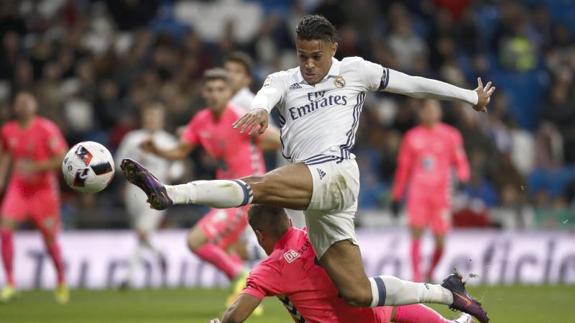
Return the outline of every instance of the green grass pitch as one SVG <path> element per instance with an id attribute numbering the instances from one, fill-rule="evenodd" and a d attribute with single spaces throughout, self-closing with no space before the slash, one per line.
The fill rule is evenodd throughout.
<path id="1" fill-rule="evenodd" d="M 226 291 L 221 289 L 159 289 L 155 290 L 139 290 L 121 291 L 111 290 L 99 291 L 77 290 L 72 292 L 71 303 L 62 306 L 55 303 L 50 291 L 24 291 L 19 298 L 8 304 L 0 304 L 0 323 L 18 323 L 22 322 L 39 323 L 51 322 L 56 323 L 111 323 L 115 322 L 128 323 L 174 323 L 185 322 L 189 323 L 204 322 L 221 314 Z M 575 286 L 489 286 L 487 287 L 472 287 L 470 291 L 481 300 L 490 314 L 493 322 L 498 323 L 518 322 L 522 323 L 575 322 Z M 265 303 L 265 312 L 262 317 L 250 319 L 250 323 L 262 323 L 291 322 L 287 313 L 276 299 L 268 298 Z M 440 306 L 433 306 L 452 319 L 456 314 Z"/>

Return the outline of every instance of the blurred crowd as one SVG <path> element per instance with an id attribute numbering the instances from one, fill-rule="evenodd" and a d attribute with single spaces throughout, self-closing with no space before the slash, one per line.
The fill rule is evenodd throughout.
<path id="1" fill-rule="evenodd" d="M 168 110 L 166 128 L 173 132 L 204 105 L 199 95 L 200 79 L 204 70 L 221 64 L 226 55 L 239 49 L 254 57 L 254 92 L 268 73 L 297 65 L 293 39 L 295 26 L 302 16 L 309 13 L 322 14 L 335 24 L 339 33 L 338 57 L 358 56 L 407 73 L 440 79 L 466 88 L 476 88 L 478 76 L 493 81 L 498 89 L 488 113 L 477 113 L 463 104 L 444 103 L 444 121 L 462 132 L 472 172 L 470 183 L 455 186 L 455 221 L 461 225 L 524 228 L 566 228 L 575 226 L 575 22 L 575 1 L 531 0 L 527 1 L 485 0 L 409 0 L 403 1 L 335 0 L 205 0 L 201 1 L 149 0 L 26 0 L 0 2 L 0 123 L 10 118 L 12 97 L 20 90 L 29 90 L 38 96 L 41 114 L 53 119 L 62 129 L 70 145 L 86 139 L 101 142 L 114 151 L 125 133 L 139 126 L 139 109 L 152 100 L 162 102 Z M 418 100 L 387 94 L 373 94 L 366 100 L 355 150 L 362 172 L 360 210 L 387 210 L 398 148 L 403 134 L 417 123 Z M 69 227 L 123 227 L 127 221 L 118 220 L 122 202 L 119 197 L 124 182 L 116 180 L 110 188 L 98 195 L 80 195 L 64 189 L 64 223 Z M 186 178 L 211 178 L 216 164 L 199 151 L 189 157 Z M 170 226 L 188 225 L 203 209 L 186 209 L 172 211 L 185 216 L 174 216 L 168 220 Z M 275 164 L 274 156 L 269 156 L 270 167 Z"/>

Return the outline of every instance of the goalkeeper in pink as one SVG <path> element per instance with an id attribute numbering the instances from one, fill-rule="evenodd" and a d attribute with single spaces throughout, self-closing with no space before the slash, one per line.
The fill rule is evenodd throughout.
<path id="1" fill-rule="evenodd" d="M 455 168 L 459 182 L 467 182 L 469 178 L 469 165 L 463 148 L 461 135 L 458 130 L 441 122 L 441 110 L 438 101 L 431 99 L 423 100 L 423 105 L 419 113 L 420 125 L 407 132 L 402 143 L 398 158 L 398 166 L 391 195 L 396 207 L 407 190 L 407 207 L 408 221 L 411 231 L 412 240 L 411 245 L 411 257 L 413 276 L 413 281 L 431 281 L 433 273 L 443 254 L 445 237 L 451 227 L 451 216 L 450 212 L 451 198 L 452 170 Z M 431 229 L 435 239 L 435 246 L 430 265 L 423 278 L 421 270 L 420 239 L 425 228 Z M 398 208 L 394 207 L 395 214 Z"/>

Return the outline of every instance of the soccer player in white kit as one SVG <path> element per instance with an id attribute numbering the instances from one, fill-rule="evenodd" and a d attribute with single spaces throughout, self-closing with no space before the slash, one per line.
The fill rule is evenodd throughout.
<path id="1" fill-rule="evenodd" d="M 150 206 L 161 210 L 175 204 L 200 204 L 220 208 L 235 207 L 252 203 L 304 210 L 310 240 L 320 263 L 326 270 L 338 289 L 340 296 L 351 305 L 362 306 L 402 305 L 417 303 L 440 303 L 473 315 L 481 322 L 488 322 L 489 318 L 479 303 L 467 293 L 461 276 L 457 273 L 449 276 L 439 285 L 408 282 L 392 276 L 367 277 L 361 259 L 361 254 L 356 240 L 353 221 L 359 192 L 359 169 L 350 151 L 354 144 L 361 110 L 368 91 L 383 91 L 423 98 L 435 98 L 468 102 L 476 111 L 485 111 L 495 89 L 489 81 L 484 87 L 479 78 L 476 90 L 467 90 L 439 81 L 408 75 L 356 57 L 348 57 L 340 61 L 334 58 L 338 45 L 334 26 L 323 17 L 315 15 L 302 18 L 296 29 L 296 45 L 299 67 L 271 74 L 266 80 L 253 101 L 251 111 L 233 125 L 242 132 L 261 133 L 267 128 L 270 109 L 276 107 L 281 114 L 283 153 L 293 163 L 273 170 L 262 176 L 251 176 L 236 180 L 196 181 L 181 185 L 169 186 L 157 181 L 150 172 L 134 161 L 123 159 L 121 167 L 126 178 L 146 192 Z"/>
<path id="2" fill-rule="evenodd" d="M 156 144 L 165 147 L 174 147 L 179 143 L 175 137 L 164 130 L 165 109 L 162 104 L 155 102 L 143 106 L 141 120 L 142 128 L 131 131 L 124 136 L 116 154 L 117 165 L 123 158 L 131 158 L 138 161 L 143 165 L 152 170 L 157 177 L 163 181 L 170 181 L 181 177 L 184 172 L 183 163 L 179 161 L 175 162 L 169 161 L 144 151 L 139 147 L 141 143 L 151 138 Z M 150 251 L 156 258 L 160 266 L 164 279 L 166 271 L 166 261 L 160 249 L 154 246 L 150 238 L 151 234 L 156 231 L 165 215 L 166 211 L 150 209 L 145 200 L 145 194 L 139 189 L 132 185 L 126 185 L 124 193 L 124 200 L 126 209 L 129 216 L 131 226 L 135 229 L 139 243 L 130 258 L 128 276 L 122 284 L 126 288 L 132 281 L 136 267 L 140 264 L 145 253 Z"/>

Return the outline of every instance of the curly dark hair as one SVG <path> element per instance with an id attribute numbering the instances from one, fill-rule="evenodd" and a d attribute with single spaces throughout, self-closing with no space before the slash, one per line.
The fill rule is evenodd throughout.
<path id="1" fill-rule="evenodd" d="M 333 24 L 324 17 L 319 15 L 308 15 L 303 17 L 296 28 L 296 34 L 298 39 L 303 40 L 322 40 L 330 42 L 336 42 L 336 30 Z"/>

